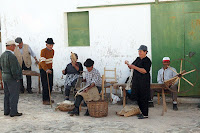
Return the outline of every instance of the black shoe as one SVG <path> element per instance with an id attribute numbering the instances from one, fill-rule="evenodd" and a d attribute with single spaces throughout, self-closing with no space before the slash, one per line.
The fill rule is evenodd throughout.
<path id="1" fill-rule="evenodd" d="M 141 117 L 142 114 L 138 114 L 137 117 Z"/>
<path id="2" fill-rule="evenodd" d="M 154 105 L 153 101 L 149 101 L 149 108 L 154 107 Z"/>
<path id="3" fill-rule="evenodd" d="M 86 112 L 84 115 L 85 116 L 89 116 L 89 113 L 88 108 Z"/>
<path id="4" fill-rule="evenodd" d="M 196 107 L 200 108 L 200 104 Z"/>
<path id="5" fill-rule="evenodd" d="M 8 116 L 10 114 L 8 113 L 4 113 L 5 116 Z"/>
<path id="6" fill-rule="evenodd" d="M 28 90 L 26 91 L 30 94 L 33 94 L 32 90 Z"/>
<path id="7" fill-rule="evenodd" d="M 173 104 L 173 110 L 176 111 L 178 110 L 177 105 L 178 104 Z"/>
<path id="8" fill-rule="evenodd" d="M 69 100 L 69 97 L 66 97 L 65 100 Z"/>
<path id="9" fill-rule="evenodd" d="M 69 116 L 75 116 L 73 115 L 79 116 L 79 108 L 76 107 L 71 111 L 67 113 L 71 115 Z"/>
<path id="10" fill-rule="evenodd" d="M 144 116 L 142 113 L 138 118 L 139 119 L 144 119 L 148 118 L 148 116 Z"/>
<path id="11" fill-rule="evenodd" d="M 10 115 L 10 117 L 18 116 L 22 116 L 22 113 L 18 113 L 14 115 Z"/>

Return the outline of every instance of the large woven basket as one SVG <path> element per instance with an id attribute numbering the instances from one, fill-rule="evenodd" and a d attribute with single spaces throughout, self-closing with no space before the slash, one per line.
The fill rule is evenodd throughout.
<path id="1" fill-rule="evenodd" d="M 96 118 L 102 117 L 106 117 L 108 114 L 108 101 L 102 100 L 98 100 L 100 101 L 95 101 L 87 102 L 87 106 L 89 111 L 90 116 L 93 117 L 98 117 Z"/>

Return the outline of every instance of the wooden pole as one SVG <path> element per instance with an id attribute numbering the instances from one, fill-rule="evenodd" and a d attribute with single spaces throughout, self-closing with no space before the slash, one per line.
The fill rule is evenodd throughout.
<path id="1" fill-rule="evenodd" d="M 48 74 L 47 72 L 47 79 L 48 85 L 49 95 L 51 108 L 52 108 L 52 104 L 51 97 L 50 87 Z"/>

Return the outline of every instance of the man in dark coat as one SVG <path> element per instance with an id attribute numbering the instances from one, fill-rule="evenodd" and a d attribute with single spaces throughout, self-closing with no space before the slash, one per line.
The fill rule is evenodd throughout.
<path id="1" fill-rule="evenodd" d="M 22 78 L 22 71 L 17 59 L 13 52 L 16 46 L 14 41 L 8 41 L 6 44 L 6 51 L 1 55 L 0 60 L 0 68 L 2 72 L 2 77 L 4 84 L 4 115 L 6 116 L 10 115 L 12 117 L 17 116 L 21 116 L 22 114 L 23 113 L 18 113 L 18 109 L 17 109 L 19 97 L 20 87 L 20 81 Z"/>

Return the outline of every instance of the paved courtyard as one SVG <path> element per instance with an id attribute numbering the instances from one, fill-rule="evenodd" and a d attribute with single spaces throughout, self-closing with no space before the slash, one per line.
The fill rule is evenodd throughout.
<path id="1" fill-rule="evenodd" d="M 109 113 L 107 117 L 101 118 L 96 118 L 88 117 L 84 116 L 86 108 L 83 108 L 79 116 L 70 117 L 66 112 L 55 111 L 56 103 L 63 101 L 63 95 L 59 93 L 54 92 L 53 95 L 55 102 L 52 110 L 50 106 L 46 106 L 42 105 L 42 99 L 41 94 L 20 94 L 19 107 L 19 112 L 23 113 L 23 117 L 16 117 L 12 118 L 8 116 L 3 115 L 3 92 L 1 89 L 0 94 L 0 133 L 27 133 L 31 132 L 36 133 L 51 133 L 49 132 L 59 133 L 63 132 L 68 133 L 74 132 L 89 133 L 151 133 L 160 133 L 164 132 L 169 133 L 200 133 L 200 110 L 197 106 L 197 104 L 179 104 L 179 111 L 173 111 L 171 102 L 167 104 L 168 109 L 167 113 L 163 116 L 161 116 L 162 106 L 155 103 L 155 107 L 150 109 L 149 119 L 139 120 L 134 116 L 126 118 L 117 116 L 115 112 L 121 110 L 123 105 L 115 105 L 109 104 Z"/>

